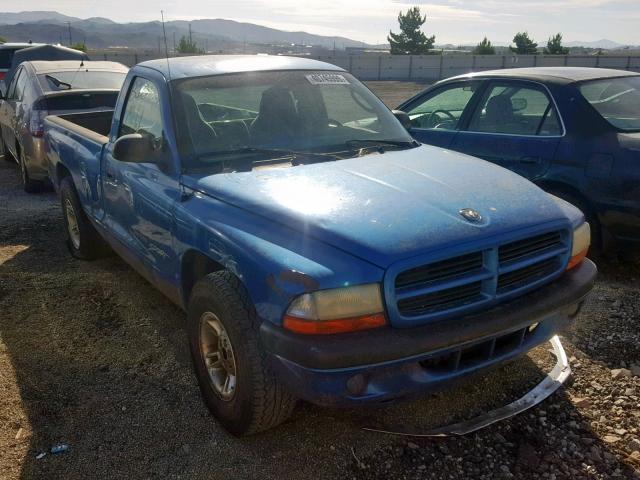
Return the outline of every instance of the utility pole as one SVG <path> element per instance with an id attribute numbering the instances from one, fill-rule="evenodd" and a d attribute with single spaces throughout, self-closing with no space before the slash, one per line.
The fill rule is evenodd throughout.
<path id="1" fill-rule="evenodd" d="M 174 55 L 176 52 L 176 33 L 174 29 L 173 36 L 173 49 Z"/>
<path id="2" fill-rule="evenodd" d="M 191 24 L 190 22 L 188 27 L 189 35 L 189 43 L 192 44 L 193 44 L 192 39 L 192 33 Z"/>
<path id="3" fill-rule="evenodd" d="M 68 26 L 69 38 L 69 46 L 72 46 L 72 35 L 70 22 L 67 22 Z"/>

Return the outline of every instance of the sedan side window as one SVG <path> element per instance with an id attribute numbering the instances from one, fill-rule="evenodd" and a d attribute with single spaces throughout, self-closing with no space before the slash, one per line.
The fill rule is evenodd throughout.
<path id="1" fill-rule="evenodd" d="M 513 83 L 494 83 L 487 91 L 470 121 L 468 130 L 474 132 L 535 136 L 557 136 L 562 134 L 562 128 L 555 108 L 547 94 L 542 88 L 534 85 L 529 86 Z"/>
<path id="2" fill-rule="evenodd" d="M 163 136 L 162 124 L 159 95 L 156 86 L 150 81 L 140 77 L 137 77 L 131 86 L 125 107 L 119 134 L 121 136 L 128 134 L 137 133 L 151 136 L 155 145 L 161 145 Z"/>
<path id="3" fill-rule="evenodd" d="M 430 94 L 407 112 L 415 128 L 430 129 L 457 130 L 462 114 L 472 98 L 480 83 L 478 82 L 466 82 L 463 84 L 457 84 L 443 87 Z"/>
<path id="4" fill-rule="evenodd" d="M 23 75 L 23 70 L 21 67 L 16 73 L 13 78 L 9 86 L 9 88 L 7 92 L 7 99 L 14 100 L 18 98 L 17 91 L 17 87 L 18 83 Z"/>

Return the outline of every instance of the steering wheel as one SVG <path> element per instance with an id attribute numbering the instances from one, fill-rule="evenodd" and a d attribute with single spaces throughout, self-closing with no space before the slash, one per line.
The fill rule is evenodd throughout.
<path id="1" fill-rule="evenodd" d="M 335 119 L 329 118 L 328 121 L 328 125 L 336 127 L 343 127 L 343 124 Z"/>
<path id="2" fill-rule="evenodd" d="M 457 122 L 456 117 L 447 110 L 437 109 L 439 110 L 435 110 L 429 115 L 427 123 L 429 125 L 435 125 L 434 129 L 441 124 L 439 114 L 441 113 L 448 117 L 452 122 Z"/>

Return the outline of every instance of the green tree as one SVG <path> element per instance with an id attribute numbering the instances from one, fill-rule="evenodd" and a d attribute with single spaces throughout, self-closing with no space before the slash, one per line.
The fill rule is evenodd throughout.
<path id="1" fill-rule="evenodd" d="M 511 51 L 519 55 L 534 55 L 538 53 L 537 48 L 538 44 L 532 41 L 529 36 L 527 32 L 518 32 L 514 37 L 513 41 L 516 46 L 514 47 L 509 47 Z"/>
<path id="2" fill-rule="evenodd" d="M 84 42 L 79 42 L 72 44 L 70 48 L 81 51 L 86 53 L 87 52 L 87 48 Z"/>
<path id="3" fill-rule="evenodd" d="M 427 37 L 421 30 L 422 25 L 426 22 L 426 15 L 422 17 L 419 7 L 411 7 L 404 15 L 401 11 L 398 16 L 398 20 L 401 32 L 397 34 L 390 31 L 387 38 L 390 45 L 391 54 L 427 54 L 434 44 L 435 40 L 435 36 Z"/>
<path id="4" fill-rule="evenodd" d="M 488 39 L 485 37 L 473 50 L 473 54 L 478 55 L 495 55 L 496 52 L 494 47 Z"/>
<path id="5" fill-rule="evenodd" d="M 5 41 L 7 41 L 5 37 L 1 36 L 0 37 L 0 44 L 5 43 L 7 42 Z"/>
<path id="6" fill-rule="evenodd" d="M 562 44 L 562 39 L 563 37 L 561 33 L 556 34 L 556 35 L 549 38 L 547 44 L 546 48 L 544 50 L 544 54 L 551 55 L 567 55 L 569 52 L 569 48 L 563 47 Z"/>
<path id="7" fill-rule="evenodd" d="M 180 40 L 176 48 L 177 52 L 181 54 L 201 54 L 205 52 L 197 46 L 197 42 L 191 38 L 183 35 Z"/>

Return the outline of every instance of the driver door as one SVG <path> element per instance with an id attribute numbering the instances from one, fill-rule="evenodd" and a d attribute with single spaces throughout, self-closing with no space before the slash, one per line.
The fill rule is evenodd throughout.
<path id="1" fill-rule="evenodd" d="M 162 290 L 170 284 L 175 268 L 176 257 L 173 242 L 173 215 L 174 207 L 180 196 L 178 177 L 170 151 L 165 140 L 165 123 L 162 119 L 171 118 L 164 109 L 168 103 L 161 98 L 161 91 L 154 80 L 138 76 L 134 78 L 129 89 L 123 111 L 117 136 L 136 133 L 150 137 L 154 148 L 149 154 L 149 163 L 134 163 L 118 160 L 113 155 L 113 142 L 107 145 L 103 159 L 103 189 L 105 222 L 114 239 L 124 247 L 118 251 Z"/>
<path id="2" fill-rule="evenodd" d="M 419 141 L 426 144 L 447 148 L 451 145 L 464 118 L 475 102 L 482 83 L 481 81 L 461 81 L 448 84 L 432 89 L 402 105 L 399 108 L 408 114 L 412 123 L 410 134 Z"/>

